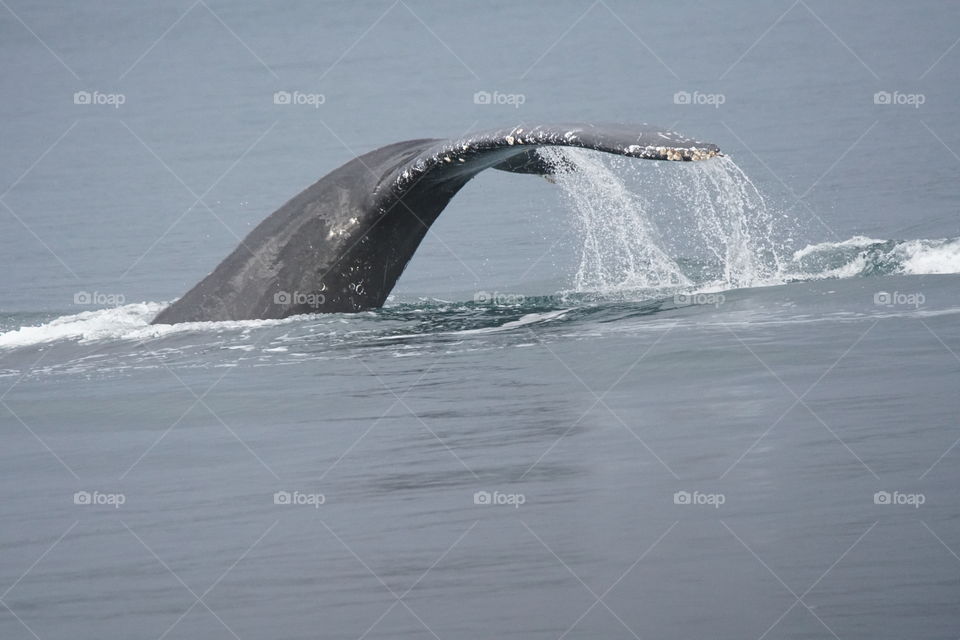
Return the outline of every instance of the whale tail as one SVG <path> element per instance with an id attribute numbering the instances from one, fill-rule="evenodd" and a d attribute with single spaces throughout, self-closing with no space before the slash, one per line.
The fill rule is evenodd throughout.
<path id="1" fill-rule="evenodd" d="M 155 318 L 154 324 L 273 318 L 305 313 L 352 312 L 381 306 L 431 225 L 453 197 L 473 176 L 488 168 L 549 176 L 555 169 L 535 151 L 542 146 L 563 146 L 585 148 L 641 159 L 676 161 L 703 161 L 720 154 L 718 146 L 645 125 L 560 124 L 493 130 L 455 140 L 423 139 L 391 144 L 353 159 L 301 192 L 257 226 L 215 270 Z"/>

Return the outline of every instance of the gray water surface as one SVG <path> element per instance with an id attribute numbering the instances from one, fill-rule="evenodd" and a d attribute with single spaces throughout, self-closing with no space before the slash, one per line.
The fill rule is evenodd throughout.
<path id="1" fill-rule="evenodd" d="M 957 129 L 959 7 L 938 2 L 518 3 L 185 2 L 88 5 L 8 0 L 0 9 L 0 136 L 0 398 L 0 638 L 655 638 L 955 638 L 960 636 L 960 424 L 960 304 Z M 793 250 L 825 242 L 806 262 L 808 277 L 721 292 L 692 306 L 671 296 L 609 297 L 570 293 L 581 245 L 573 216 L 555 186 L 533 177 L 487 171 L 466 187 L 432 229 L 383 311 L 256 322 L 149 328 L 151 316 L 211 270 L 254 225 L 306 185 L 355 155 L 389 142 L 534 121 L 650 121 L 720 144 L 764 193 L 771 210 L 801 230 L 786 240 Z M 323 94 L 322 106 L 273 104 L 275 91 Z M 523 95 L 522 106 L 474 104 L 478 90 Z M 124 95 L 122 106 L 73 104 L 77 91 Z M 719 107 L 673 101 L 683 92 L 725 96 Z M 923 97 L 923 105 L 874 103 L 880 91 Z M 83 304 L 77 293 L 114 296 L 113 304 Z M 507 294 L 498 306 L 477 293 Z"/>

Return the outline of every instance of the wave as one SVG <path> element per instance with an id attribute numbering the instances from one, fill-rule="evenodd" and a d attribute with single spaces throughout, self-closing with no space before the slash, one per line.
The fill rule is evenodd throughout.
<path id="1" fill-rule="evenodd" d="M 856 236 L 842 242 L 827 242 L 810 245 L 794 253 L 792 261 L 788 267 L 798 279 L 820 279 L 830 277 L 846 277 L 897 274 L 910 275 L 943 274 L 960 273 L 960 238 L 901 240 L 881 240 L 860 236 Z"/>
<path id="2" fill-rule="evenodd" d="M 75 340 L 81 344 L 107 340 L 123 340 L 142 341 L 179 333 L 188 333 L 198 331 L 248 329 L 296 321 L 296 319 L 211 322 L 186 323 L 174 325 L 150 325 L 151 320 L 169 303 L 151 302 L 142 302 L 57 317 L 52 321 L 38 325 L 24 326 L 0 334 L 0 349 L 27 346 L 65 340 Z"/>
<path id="3" fill-rule="evenodd" d="M 751 283 L 752 287 L 775 286 L 796 282 L 892 275 L 936 275 L 960 273 L 960 238 L 900 240 L 883 240 L 860 236 L 855 236 L 843 241 L 812 244 L 796 251 L 787 259 L 782 261 L 775 273 L 761 280 Z"/>

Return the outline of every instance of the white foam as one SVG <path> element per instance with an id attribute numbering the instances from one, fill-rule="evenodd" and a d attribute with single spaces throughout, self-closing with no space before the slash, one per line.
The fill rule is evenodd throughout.
<path id="1" fill-rule="evenodd" d="M 960 273 L 960 238 L 933 240 L 911 240 L 900 245 L 896 248 L 903 256 L 903 272 L 907 274 L 945 274 Z"/>
<path id="2" fill-rule="evenodd" d="M 0 334 L 0 348 L 10 348 L 67 339 L 78 338 L 82 340 L 93 340 L 109 337 L 116 337 L 125 333 L 142 329 L 166 305 L 155 303 L 127 304 L 114 308 L 83 312 L 79 314 L 58 317 L 48 323 L 36 326 L 27 326 Z"/>
<path id="3" fill-rule="evenodd" d="M 0 334 L 0 349 L 27 346 L 65 340 L 77 340 L 80 344 L 104 340 L 147 340 L 171 334 L 186 332 L 249 329 L 300 320 L 296 317 L 279 320 L 261 320 L 183 323 L 174 325 L 150 325 L 151 320 L 168 304 L 153 302 L 143 302 L 58 317 L 50 322 L 34 326 L 26 326 Z"/>
<path id="4" fill-rule="evenodd" d="M 960 273 L 960 238 L 940 239 L 919 239 L 897 242 L 886 241 L 862 236 L 855 236 L 841 242 L 825 242 L 806 246 L 794 253 L 791 267 L 781 275 L 781 280 L 799 279 L 847 278 L 866 274 L 869 267 L 882 265 L 888 273 L 908 275 L 947 274 Z M 841 259 L 847 260 L 840 265 L 813 271 L 799 269 L 799 264 L 802 260 L 815 257 Z"/>

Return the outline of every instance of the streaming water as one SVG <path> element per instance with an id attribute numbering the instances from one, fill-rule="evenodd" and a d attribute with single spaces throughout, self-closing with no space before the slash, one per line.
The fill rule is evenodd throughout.
<path id="1" fill-rule="evenodd" d="M 776 217 L 768 208 L 766 201 L 750 179 L 728 155 L 708 162 L 699 162 L 667 174 L 671 189 L 667 189 L 666 194 L 676 194 L 686 206 L 678 209 L 693 214 L 697 232 L 690 239 L 703 245 L 722 267 L 720 282 L 728 287 L 744 287 L 765 283 L 780 272 L 783 262 L 781 258 L 783 231 L 775 227 Z"/>
<path id="2" fill-rule="evenodd" d="M 721 157 L 705 162 L 676 164 L 627 162 L 622 158 L 578 149 L 550 148 L 540 152 L 555 168 L 555 178 L 574 217 L 574 223 L 582 244 L 573 289 L 603 295 L 657 296 L 693 288 L 739 288 L 772 283 L 784 270 L 790 233 L 786 217 L 772 213 L 760 191 L 730 157 Z"/>
<path id="3" fill-rule="evenodd" d="M 637 300 L 662 297 L 681 292 L 732 289 L 783 284 L 791 281 L 896 274 L 957 273 L 960 269 L 960 238 L 885 240 L 856 236 L 842 242 L 821 242 L 796 248 L 795 241 L 808 235 L 795 218 L 770 206 L 751 180 L 729 156 L 693 163 L 640 162 L 627 158 L 572 148 L 541 148 L 540 154 L 555 167 L 554 179 L 561 190 L 579 240 L 579 260 L 571 287 L 577 296 Z"/>
<path id="4" fill-rule="evenodd" d="M 580 263 L 575 276 L 575 290 L 609 294 L 625 290 L 639 290 L 687 287 L 693 284 L 677 263 L 667 252 L 657 229 L 648 213 L 649 207 L 640 194 L 630 189 L 621 177 L 596 154 L 575 149 L 547 148 L 540 152 L 556 168 L 555 179 L 574 214 L 574 222 L 582 242 L 580 250 Z"/>

